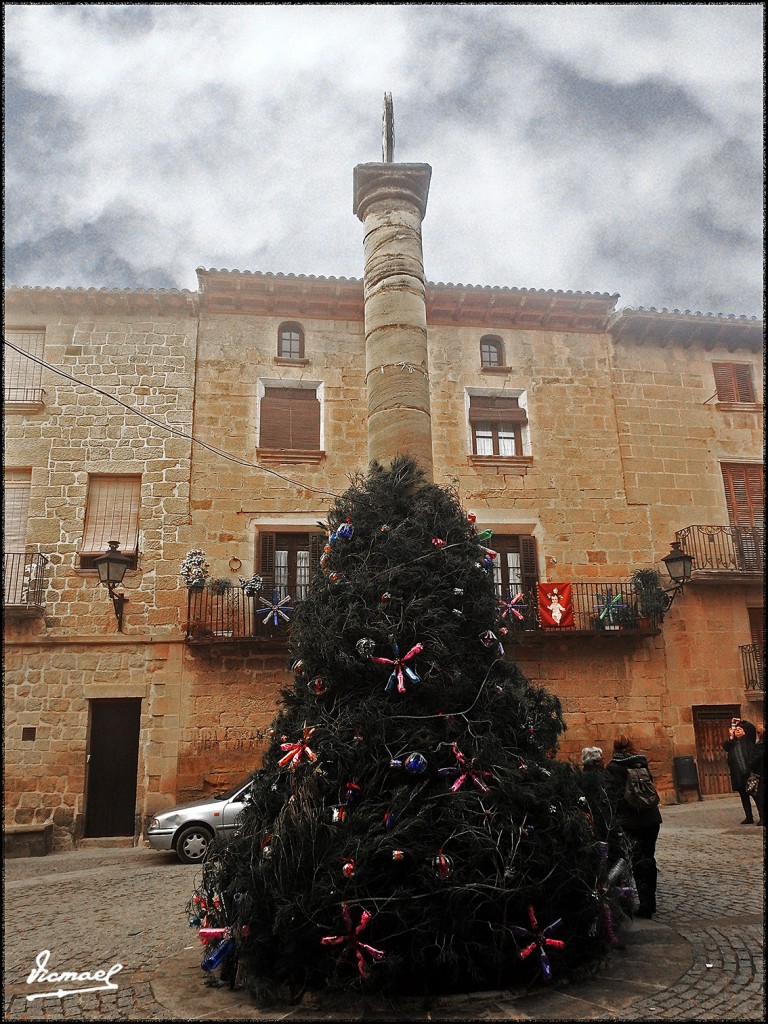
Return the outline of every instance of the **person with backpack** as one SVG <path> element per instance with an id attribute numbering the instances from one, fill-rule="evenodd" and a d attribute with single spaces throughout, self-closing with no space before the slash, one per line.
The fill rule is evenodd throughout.
<path id="1" fill-rule="evenodd" d="M 739 794 L 745 815 L 742 825 L 753 824 L 754 820 L 749 794 L 746 787 L 756 744 L 756 728 L 749 720 L 733 718 L 729 731 L 729 738 L 722 743 L 726 753 L 733 791 Z M 751 796 L 757 805 L 759 817 L 762 817 L 762 808 L 755 793 Z"/>
<path id="2" fill-rule="evenodd" d="M 606 767 L 607 790 L 619 822 L 631 843 L 632 851 L 632 865 L 639 901 L 636 916 L 650 919 L 656 911 L 656 891 L 658 871 L 655 856 L 656 845 L 662 821 L 659 805 L 660 800 L 655 788 L 646 757 L 638 753 L 629 737 L 622 735 L 613 742 L 613 757 Z"/>

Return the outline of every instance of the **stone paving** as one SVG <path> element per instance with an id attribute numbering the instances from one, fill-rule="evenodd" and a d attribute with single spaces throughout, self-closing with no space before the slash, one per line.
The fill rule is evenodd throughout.
<path id="1" fill-rule="evenodd" d="M 246 993 L 209 986 L 200 967 L 201 947 L 183 912 L 200 871 L 178 863 L 173 855 L 143 849 L 84 848 L 43 858 L 10 859 L 4 862 L 4 1020 L 595 1020 L 764 1021 L 764 828 L 738 825 L 742 811 L 735 795 L 662 808 L 664 819 L 656 855 L 659 863 L 658 914 L 653 921 L 637 920 L 626 933 L 626 949 L 616 951 L 594 981 L 532 993 L 486 992 L 436 1000 L 430 1008 L 414 1001 L 395 1006 L 367 1002 L 353 1009 L 307 1001 L 260 1012 Z M 123 968 L 112 975 L 115 991 L 56 996 L 57 985 L 26 982 L 43 950 L 49 950 L 48 971 L 107 971 L 117 963 Z M 70 989 L 100 983 L 85 981 L 61 985 Z M 46 998 L 27 998 L 43 992 Z"/>

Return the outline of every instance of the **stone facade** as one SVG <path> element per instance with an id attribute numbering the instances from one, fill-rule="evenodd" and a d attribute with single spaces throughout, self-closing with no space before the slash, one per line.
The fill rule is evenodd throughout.
<path id="1" fill-rule="evenodd" d="M 5 405 L 6 468 L 32 470 L 26 548 L 49 558 L 42 614 L 5 608 L 5 829 L 53 826 L 56 847 L 77 844 L 86 829 L 94 704 L 140 700 L 134 837 L 157 810 L 236 781 L 259 764 L 282 686 L 290 682 L 285 641 L 233 636 L 198 646 L 187 641 L 188 593 L 178 573 L 187 550 L 204 548 L 214 576 L 233 580 L 261 570 L 261 537 L 319 532 L 331 498 L 368 464 L 366 332 L 362 281 L 200 270 L 198 292 L 119 292 L 10 288 L 6 294 L 6 329 L 45 331 L 44 361 L 74 379 L 43 368 L 38 407 Z M 617 296 L 427 284 L 425 291 L 428 349 L 420 387 L 427 380 L 434 480 L 454 487 L 481 529 L 536 538 L 538 580 L 589 583 L 624 580 L 638 567 L 658 567 L 675 533 L 694 524 L 729 524 L 720 464 L 763 465 L 762 324 L 744 319 L 614 310 Z M 506 650 L 530 678 L 561 696 L 568 726 L 560 756 L 575 759 L 584 744 L 608 748 L 617 732 L 629 731 L 648 755 L 667 802 L 677 799 L 672 758 L 697 754 L 694 708 L 735 706 L 762 722 L 761 692 L 746 693 L 739 647 L 751 644 L 750 613 L 763 605 L 762 579 L 734 572 L 687 585 L 656 633 L 520 636 Z M 124 633 L 117 632 L 113 610 L 93 571 L 77 567 L 90 474 L 141 474 L 139 561 L 125 577 Z M 320 445 L 310 452 L 259 447 L 259 409 L 265 387 L 310 387 L 321 406 Z M 515 394 L 527 417 L 521 453 L 501 457 L 473 455 L 468 415 L 470 397 Z M 713 363 L 744 363 L 752 368 L 756 401 L 740 405 L 714 401 Z M 304 350 L 300 359 L 279 356 L 276 339 L 286 320 L 302 327 Z M 501 365 L 482 367 L 479 340 L 490 333 L 502 343 Z"/>

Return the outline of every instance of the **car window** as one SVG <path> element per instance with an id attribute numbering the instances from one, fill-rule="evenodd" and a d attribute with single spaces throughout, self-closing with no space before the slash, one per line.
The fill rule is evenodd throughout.
<path id="1" fill-rule="evenodd" d="M 253 780 L 249 777 L 248 779 L 240 781 L 236 786 L 229 790 L 216 795 L 215 799 L 224 800 L 230 800 L 238 794 L 242 789 L 241 800 L 248 788 Z"/>

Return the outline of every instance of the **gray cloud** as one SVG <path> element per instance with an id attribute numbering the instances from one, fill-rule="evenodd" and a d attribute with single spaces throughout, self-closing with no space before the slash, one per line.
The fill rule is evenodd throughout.
<path id="1" fill-rule="evenodd" d="M 757 314 L 762 308 L 762 11 L 759 5 L 128 5 L 6 5 L 6 282 L 91 287 L 196 287 L 195 266 L 361 277 L 362 229 L 351 213 L 353 166 L 379 159 L 382 92 L 394 93 L 397 160 L 430 162 L 434 170 L 423 237 L 429 280 L 621 292 L 623 304 Z"/>

